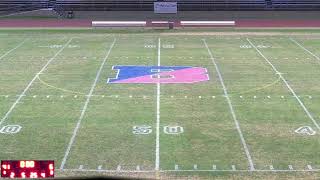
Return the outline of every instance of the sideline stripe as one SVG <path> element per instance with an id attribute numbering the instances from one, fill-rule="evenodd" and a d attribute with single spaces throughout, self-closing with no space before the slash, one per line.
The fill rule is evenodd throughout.
<path id="1" fill-rule="evenodd" d="M 317 128 L 319 130 L 320 130 L 320 126 L 319 125 L 309 111 L 304 104 L 300 99 L 292 88 L 286 80 L 282 75 L 268 59 L 262 53 L 249 39 L 248 37 L 247 40 L 251 45 L 260 55 L 260 56 L 264 58 L 265 60 L 279 76 L 281 79 L 285 84 L 290 91 L 299 103 L 301 107 L 302 107 L 304 111 L 307 115 L 312 121 Z"/>
<path id="2" fill-rule="evenodd" d="M 156 155 L 155 166 L 155 170 L 157 171 L 159 170 L 160 162 L 160 83 L 157 83 L 157 98 L 156 121 L 157 119 L 156 126 Z M 158 66 L 162 65 L 161 64 L 161 45 L 161 41 L 159 36 L 158 41 Z"/>
<path id="3" fill-rule="evenodd" d="M 30 39 L 28 38 L 25 39 L 15 47 L 8 51 L 4 54 L 1 56 L 0 57 L 0 61 L 9 54 L 17 49 L 21 46 L 28 40 Z"/>
<path id="4" fill-rule="evenodd" d="M 238 172 L 262 172 L 262 173 L 266 172 L 275 173 L 280 172 L 278 173 L 285 172 L 293 172 L 291 173 L 300 172 L 319 172 L 320 170 L 320 169 L 292 169 L 294 170 L 286 169 L 280 169 L 270 170 L 266 169 L 246 170 L 239 170 L 225 169 L 209 170 L 211 169 L 205 170 L 195 170 L 191 169 L 193 170 L 159 170 L 158 172 L 231 172 L 229 173 Z M 56 169 L 57 171 L 66 172 L 99 172 L 108 173 L 108 172 L 112 173 L 116 172 L 117 173 L 153 173 L 157 171 L 154 170 L 123 170 L 117 171 L 119 170 L 107 170 L 87 169 L 66 169 L 60 170 L 62 169 Z"/>
<path id="5" fill-rule="evenodd" d="M 245 151 L 246 156 L 249 163 L 250 169 L 251 171 L 255 170 L 254 163 L 253 163 L 251 155 L 249 149 L 245 140 L 238 121 L 230 98 L 229 97 L 226 86 L 225 86 L 223 78 L 220 72 L 220 70 L 207 44 L 205 39 L 203 39 L 203 42 L 214 65 L 216 70 L 221 84 L 223 88 L 224 94 L 227 100 L 229 107 L 231 113 L 235 124 L 242 144 Z"/>
<path id="6" fill-rule="evenodd" d="M 68 145 L 67 149 L 66 149 L 64 157 L 61 164 L 60 169 L 63 169 L 64 167 L 69 154 L 72 146 L 76 137 L 78 130 L 80 127 L 80 125 L 85 113 L 91 98 L 96 85 L 100 76 L 102 70 L 105 64 L 116 41 L 116 39 L 114 39 L 114 40 L 110 46 L 108 51 L 105 57 L 102 62 L 100 67 L 97 73 L 94 81 L 92 85 L 89 93 L 87 96 L 87 98 L 82 110 L 79 118 L 75 128 L 73 132 L 73 134 Z"/>
<path id="7" fill-rule="evenodd" d="M 69 40 L 56 54 L 49 60 L 47 62 L 42 68 L 33 78 L 26 87 L 23 91 L 18 97 L 14 103 L 10 108 L 5 115 L 1 120 L 0 123 L 0 128 L 2 124 L 6 119 L 7 119 L 10 114 L 14 109 L 16 106 L 25 95 L 26 93 L 29 89 L 33 83 L 44 70 L 46 70 L 46 69 L 51 62 L 63 51 L 72 40 L 74 38 L 70 38 Z"/>
<path id="8" fill-rule="evenodd" d="M 316 55 L 310 51 L 298 42 L 292 38 L 289 39 L 301 48 L 310 54 L 318 60 L 318 63 L 320 63 L 320 58 Z"/>

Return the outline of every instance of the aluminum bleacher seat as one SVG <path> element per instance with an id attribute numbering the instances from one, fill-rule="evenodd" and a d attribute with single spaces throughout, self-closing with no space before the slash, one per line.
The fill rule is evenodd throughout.
<path id="1" fill-rule="evenodd" d="M 272 0 L 272 5 L 274 9 L 285 10 L 313 10 L 320 9 L 320 1 L 318 0 Z"/>
<path id="2" fill-rule="evenodd" d="M 56 6 L 63 9 L 68 10 L 74 10 L 78 11 L 89 10 L 96 10 L 94 11 L 103 10 L 146 10 L 153 11 L 153 4 L 154 0 L 56 0 Z M 265 0 L 201 0 L 203 1 L 195 0 L 178 0 L 178 8 L 180 11 L 189 10 L 257 10 L 265 8 Z"/>
<path id="3" fill-rule="evenodd" d="M 1 0 L 0 3 L 0 12 L 1 14 L 18 12 L 34 10 L 38 9 L 47 8 L 49 0 Z"/>

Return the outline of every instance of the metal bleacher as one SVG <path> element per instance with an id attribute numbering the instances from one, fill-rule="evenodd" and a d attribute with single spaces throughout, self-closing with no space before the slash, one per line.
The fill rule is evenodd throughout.
<path id="1" fill-rule="evenodd" d="M 44 8 L 54 8 L 57 12 L 72 11 L 153 11 L 153 3 L 157 0 L 0 0 L 0 12 L 14 12 L 27 11 Z M 177 0 L 179 11 L 197 11 L 220 10 L 224 11 L 227 10 L 239 10 L 243 11 L 258 10 L 320 10 L 320 0 Z"/>
<path id="2" fill-rule="evenodd" d="M 100 10 L 113 10 L 124 11 L 128 10 L 153 11 L 153 6 L 154 0 L 56 0 L 56 7 L 60 9 L 63 5 L 64 10 L 74 10 L 78 11 L 93 10 L 99 11 Z M 205 10 L 260 10 L 266 8 L 265 0 L 199 0 L 178 0 L 178 10 L 183 11 L 194 10 L 192 11 Z"/>
<path id="3" fill-rule="evenodd" d="M 196 11 L 219 10 L 281 10 L 320 10 L 320 0 L 177 0 L 178 6 L 179 11 Z M 97 11 L 103 10 L 126 11 L 153 11 L 153 2 L 157 0 L 56 0 L 56 7 L 60 9 L 80 11 L 92 10 Z"/>
<path id="4" fill-rule="evenodd" d="M 272 8 L 276 10 L 319 10 L 320 8 L 320 0 L 272 0 Z"/>
<path id="5" fill-rule="evenodd" d="M 0 0 L 0 14 L 7 14 L 19 12 L 30 11 L 44 8 L 48 8 L 50 0 Z"/>

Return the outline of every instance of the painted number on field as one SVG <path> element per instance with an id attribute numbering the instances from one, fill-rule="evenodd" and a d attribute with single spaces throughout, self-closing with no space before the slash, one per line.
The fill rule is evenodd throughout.
<path id="1" fill-rule="evenodd" d="M 132 133 L 135 134 L 142 134 L 144 135 L 149 134 L 153 131 L 152 130 L 151 126 L 143 125 L 139 125 L 141 126 L 133 126 Z"/>
<path id="2" fill-rule="evenodd" d="M 252 48 L 251 45 L 240 45 L 240 48 L 247 49 Z"/>
<path id="3" fill-rule="evenodd" d="M 303 127 L 299 127 L 299 128 L 295 130 L 296 133 L 304 135 L 315 135 L 316 134 L 316 130 L 315 132 L 310 126 L 301 126 Z"/>
<path id="4" fill-rule="evenodd" d="M 144 48 L 156 48 L 156 46 L 154 45 L 144 45 Z"/>
<path id="5" fill-rule="evenodd" d="M 0 133 L 5 134 L 13 134 L 18 133 L 21 129 L 22 127 L 18 125 L 6 125 L 8 126 L 4 126 L 0 129 Z"/>
<path id="6" fill-rule="evenodd" d="M 172 44 L 164 44 L 163 43 L 162 48 L 173 49 L 174 47 L 174 45 Z"/>
<path id="7" fill-rule="evenodd" d="M 266 45 L 257 45 L 257 48 L 270 48 L 272 46 Z"/>
<path id="8" fill-rule="evenodd" d="M 267 48 L 271 48 L 271 46 L 267 45 L 258 45 L 255 47 L 262 49 Z M 250 45 L 240 45 L 240 48 L 245 49 L 249 49 L 253 47 Z"/>
<path id="9" fill-rule="evenodd" d="M 184 132 L 184 131 L 183 127 L 179 126 L 164 126 L 163 130 L 165 134 L 180 134 Z"/>

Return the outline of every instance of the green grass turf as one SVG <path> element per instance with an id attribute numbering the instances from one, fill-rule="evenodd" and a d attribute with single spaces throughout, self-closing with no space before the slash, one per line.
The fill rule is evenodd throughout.
<path id="1" fill-rule="evenodd" d="M 319 131 L 290 92 L 284 83 L 260 54 L 253 48 L 240 48 L 249 46 L 248 38 L 281 73 L 319 124 L 320 124 L 319 103 L 320 51 L 320 32 L 315 30 L 310 31 L 294 30 L 275 30 L 267 32 L 290 33 L 271 36 L 253 35 L 238 36 L 229 31 L 230 35 L 199 35 L 193 31 L 188 35 L 168 35 L 159 33 L 167 31 L 146 31 L 151 33 L 146 33 L 125 31 L 55 30 L 0 30 L 0 57 L 26 39 L 23 45 L 0 59 L 0 117 L 4 117 L 10 108 L 32 79 L 51 58 L 72 38 L 71 43 L 55 57 L 45 70 L 33 83 L 0 127 L 15 124 L 22 126 L 21 131 L 15 134 L 0 134 L 0 159 L 54 159 L 57 170 L 59 168 L 71 137 L 75 128 L 98 70 L 112 43 L 116 41 L 106 62 L 91 97 L 65 165 L 65 170 L 78 169 L 81 164 L 85 170 L 95 170 L 101 165 L 104 170 L 116 170 L 119 164 L 122 170 L 135 170 L 137 165 L 150 173 L 140 173 L 138 177 L 181 177 L 190 176 L 208 178 L 268 178 L 317 177 L 319 173 L 293 172 L 272 173 L 248 172 L 221 172 L 218 170 L 231 170 L 233 164 L 237 170 L 249 170 L 249 164 L 214 65 L 202 40 L 205 39 L 214 57 L 222 76 L 256 170 L 269 170 L 270 164 L 277 170 L 288 170 L 290 164 L 296 170 L 305 170 L 309 164 L 315 169 L 320 168 L 320 150 Z M 158 175 L 154 173 L 156 153 L 156 128 L 157 84 L 106 84 L 107 78 L 116 77 L 116 72 L 112 69 L 112 65 L 158 65 L 158 37 L 163 45 L 174 45 L 174 48 L 161 48 L 161 66 L 197 66 L 207 68 L 210 81 L 191 84 L 161 84 L 160 107 L 160 169 L 164 171 Z M 134 135 L 131 128 L 137 125 L 147 125 L 152 127 L 152 133 L 148 135 Z M 184 127 L 184 133 L 177 135 L 170 135 L 163 133 L 163 127 L 178 125 Z M 174 170 L 176 164 L 180 170 L 192 170 L 196 163 L 198 170 L 211 170 L 213 165 L 217 166 L 217 172 L 164 172 L 168 170 Z M 298 134 L 293 131 L 302 126 L 309 126 L 316 131 L 316 135 L 312 136 Z M 57 171 L 58 176 L 85 175 L 100 175 L 104 173 L 92 172 L 73 173 L 69 171 Z M 318 57 L 314 57 L 291 41 L 290 36 Z M 112 175 L 133 175 L 119 172 Z M 155 48 L 145 48 L 145 45 L 155 45 Z"/>

